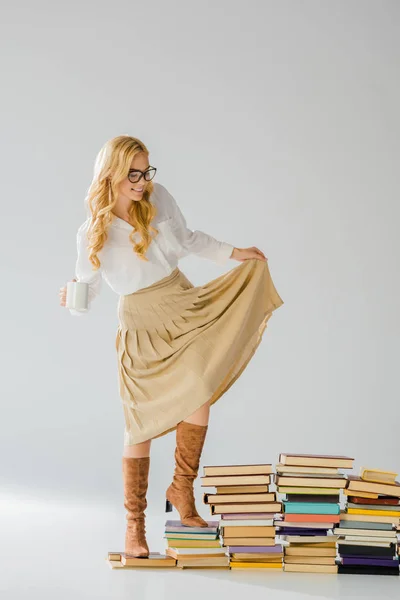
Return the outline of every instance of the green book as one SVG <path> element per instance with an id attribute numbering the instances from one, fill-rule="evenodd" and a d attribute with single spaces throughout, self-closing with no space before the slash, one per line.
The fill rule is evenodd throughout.
<path id="1" fill-rule="evenodd" d="M 284 509 L 284 513 L 301 514 L 308 514 L 335 515 L 340 514 L 340 504 L 326 503 L 302 502 L 297 502 L 283 501 Z"/>
<path id="2" fill-rule="evenodd" d="M 392 530 L 393 528 L 392 523 L 384 523 L 365 521 L 353 521 L 341 520 L 340 525 L 341 528 L 360 529 L 364 529 L 387 530 Z"/>

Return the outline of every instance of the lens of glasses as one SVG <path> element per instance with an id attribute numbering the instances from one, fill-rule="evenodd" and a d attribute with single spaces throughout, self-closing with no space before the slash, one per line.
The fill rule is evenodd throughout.
<path id="1" fill-rule="evenodd" d="M 155 168 L 152 168 L 145 172 L 144 176 L 147 181 L 150 181 L 155 176 L 156 170 Z"/>
<path id="2" fill-rule="evenodd" d="M 141 175 L 143 175 L 139 172 L 133 172 L 129 173 L 128 177 L 131 183 L 135 183 L 139 181 L 141 179 Z M 156 168 L 151 168 L 144 173 L 144 176 L 145 180 L 150 181 L 154 176 L 156 172 Z"/>

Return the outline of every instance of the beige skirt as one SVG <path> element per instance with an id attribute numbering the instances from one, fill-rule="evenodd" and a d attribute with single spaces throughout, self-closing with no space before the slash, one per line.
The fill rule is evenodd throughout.
<path id="1" fill-rule="evenodd" d="M 271 280 L 268 262 L 250 258 L 222 275 L 202 285 L 194 286 L 177 266 L 168 276 L 147 287 L 128 295 L 120 296 L 118 304 L 118 326 L 116 338 L 119 390 L 125 418 L 124 445 L 132 445 L 161 436 L 175 429 L 178 423 L 186 418 L 208 401 L 212 405 L 223 395 L 240 375 L 257 349 L 272 312 L 284 303 Z"/>

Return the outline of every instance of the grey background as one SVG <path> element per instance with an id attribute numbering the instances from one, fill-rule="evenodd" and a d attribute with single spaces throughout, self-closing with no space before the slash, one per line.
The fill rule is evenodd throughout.
<path id="1" fill-rule="evenodd" d="M 398 170 L 399 160 L 399 3 L 395 1 L 223 1 L 196 3 L 188 1 L 48 3 L 44 2 L 9 4 L 3 12 L 1 36 L 3 71 L 1 156 L 2 162 L 2 350 L 1 487 L 4 503 L 74 501 L 116 509 L 122 533 L 123 519 L 121 466 L 123 419 L 118 391 L 115 346 L 117 295 L 105 284 L 89 315 L 74 318 L 58 302 L 58 289 L 74 276 L 76 229 L 86 219 L 83 201 L 91 179 L 95 155 L 106 140 L 124 132 L 141 138 L 150 150 L 150 162 L 158 167 L 157 179 L 174 195 L 191 229 L 200 229 L 239 247 L 257 246 L 266 253 L 274 282 L 285 303 L 272 317 L 259 349 L 238 381 L 213 407 L 201 464 L 276 462 L 280 452 L 338 453 L 355 457 L 356 464 L 399 471 L 399 232 Z M 173 471 L 174 434 L 153 441 L 147 514 L 162 517 L 165 491 Z M 214 279 L 226 269 L 192 255 L 180 261 L 180 267 L 195 285 Z M 205 518 L 209 511 L 199 502 L 199 509 Z M 239 264 L 229 260 L 226 270 Z"/>

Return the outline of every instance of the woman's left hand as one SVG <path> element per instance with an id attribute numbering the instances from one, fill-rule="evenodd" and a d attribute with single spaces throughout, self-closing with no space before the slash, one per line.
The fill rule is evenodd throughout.
<path id="1" fill-rule="evenodd" d="M 237 248 L 235 247 L 230 258 L 243 262 L 247 260 L 255 258 L 261 260 L 265 261 L 269 260 L 265 256 L 263 252 L 256 247 L 244 248 Z"/>

